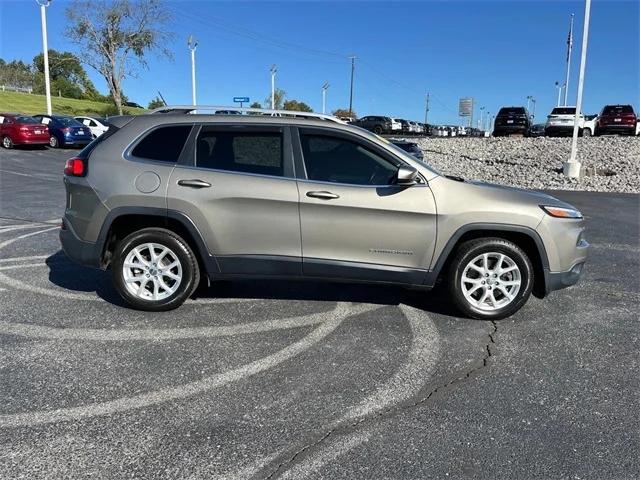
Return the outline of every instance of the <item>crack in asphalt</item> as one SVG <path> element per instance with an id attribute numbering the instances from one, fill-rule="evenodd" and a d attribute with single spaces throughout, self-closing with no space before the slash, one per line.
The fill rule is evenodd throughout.
<path id="1" fill-rule="evenodd" d="M 482 363 L 447 382 L 434 388 L 426 395 L 415 401 L 408 403 L 401 403 L 397 405 L 389 407 L 381 411 L 371 415 L 363 417 L 353 422 L 346 424 L 339 425 L 329 430 L 315 441 L 305 445 L 298 450 L 287 460 L 281 462 L 270 474 L 265 477 L 265 480 L 270 480 L 285 473 L 289 468 L 293 466 L 298 458 L 304 454 L 316 449 L 330 437 L 342 431 L 350 430 L 360 426 L 365 423 L 377 421 L 417 407 L 425 403 L 438 393 L 466 380 L 488 366 L 490 358 L 494 356 L 493 346 L 497 345 L 495 338 L 498 331 L 498 327 L 496 321 L 490 320 L 492 328 L 488 334 L 488 341 L 484 347 L 485 353 L 482 359 Z"/>

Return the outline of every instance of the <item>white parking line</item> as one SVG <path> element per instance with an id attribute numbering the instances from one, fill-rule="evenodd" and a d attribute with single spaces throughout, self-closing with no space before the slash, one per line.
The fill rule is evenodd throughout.
<path id="1" fill-rule="evenodd" d="M 187 398 L 210 390 L 216 389 L 272 368 L 294 357 L 307 350 L 331 334 L 348 317 L 368 310 L 361 305 L 356 305 L 348 307 L 344 304 L 339 304 L 339 308 L 332 312 L 324 322 L 310 333 L 300 340 L 270 355 L 237 368 L 178 386 L 168 387 L 134 396 L 82 406 L 24 413 L 0 415 L 0 427 L 8 427 L 29 426 L 66 421 L 71 421 L 112 414 L 155 405 L 166 402 Z"/>

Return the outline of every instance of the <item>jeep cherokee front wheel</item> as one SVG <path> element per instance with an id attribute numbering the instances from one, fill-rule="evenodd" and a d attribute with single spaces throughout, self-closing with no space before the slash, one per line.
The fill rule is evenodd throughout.
<path id="1" fill-rule="evenodd" d="M 118 292 L 126 302 L 138 309 L 150 311 L 164 311 L 178 307 L 191 295 L 198 284 L 200 279 L 198 263 L 192 250 L 182 238 L 171 231 L 157 228 L 148 228 L 132 233 L 120 242 L 116 248 L 112 265 L 113 281 Z"/>
<path id="2" fill-rule="evenodd" d="M 449 276 L 449 289 L 455 304 L 463 312 L 472 318 L 494 320 L 505 318 L 519 310 L 527 301 L 532 291 L 534 277 L 532 264 L 525 252 L 512 242 L 498 238 L 487 238 L 468 241 L 461 245 L 451 265 Z"/>

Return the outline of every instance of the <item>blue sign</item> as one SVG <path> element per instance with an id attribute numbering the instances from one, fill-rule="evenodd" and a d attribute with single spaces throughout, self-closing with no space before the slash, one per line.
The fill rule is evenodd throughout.
<path id="1" fill-rule="evenodd" d="M 249 97 L 233 97 L 233 102 L 238 103 L 247 103 L 250 101 Z"/>

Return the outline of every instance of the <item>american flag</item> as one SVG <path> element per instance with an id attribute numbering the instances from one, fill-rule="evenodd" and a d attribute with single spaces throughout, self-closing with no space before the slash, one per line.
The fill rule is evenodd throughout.
<path id="1" fill-rule="evenodd" d="M 573 15 L 572 13 L 569 32 L 567 40 L 567 61 L 568 63 L 571 55 L 573 44 Z"/>

